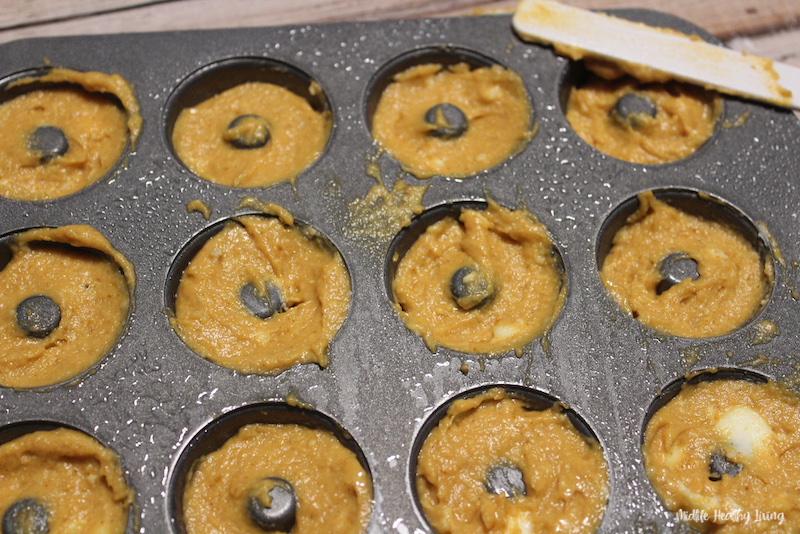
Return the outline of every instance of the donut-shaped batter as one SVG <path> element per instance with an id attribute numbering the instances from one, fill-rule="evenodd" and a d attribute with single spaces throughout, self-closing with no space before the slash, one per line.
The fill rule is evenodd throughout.
<path id="1" fill-rule="evenodd" d="M 646 471 L 655 489 L 667 509 L 677 513 L 679 518 L 701 531 L 730 534 L 739 533 L 795 533 L 800 529 L 800 401 L 796 395 L 773 382 L 755 383 L 744 380 L 724 380 L 720 379 L 684 386 L 677 395 L 653 415 L 646 427 L 643 451 Z"/>
<path id="2" fill-rule="evenodd" d="M 30 230 L 16 235 L 10 246 L 11 256 L 9 262 L 0 272 L 0 352 L 4 355 L 0 364 L 0 385 L 8 387 L 43 387 L 68 380 L 79 375 L 97 363 L 116 344 L 127 319 L 134 284 L 133 267 L 98 231 L 87 226 L 73 225 L 50 229 L 46 228 Z M 58 318 L 48 317 L 53 312 Z"/>
<path id="3" fill-rule="evenodd" d="M 554 252 L 554 247 L 544 226 L 523 210 L 509 210 L 490 200 L 487 210 L 462 210 L 459 219 L 448 217 L 429 226 L 399 261 L 392 285 L 396 308 L 408 328 L 421 336 L 432 351 L 437 345 L 465 352 L 496 354 L 511 350 L 521 351 L 522 347 L 545 332 L 555 320 L 563 302 L 565 286 Z"/>
<path id="4" fill-rule="evenodd" d="M 21 200 L 48 200 L 75 193 L 105 176 L 120 159 L 130 135 L 131 145 L 136 141 L 141 124 L 137 103 L 129 84 L 119 76 L 93 72 L 83 73 L 66 69 L 53 69 L 45 76 L 20 80 L 11 87 L 16 87 L 35 82 L 43 85 L 39 88 L 23 93 L 0 105 L 0 196 Z M 108 96 L 114 96 L 124 107 Z"/>
<path id="5" fill-rule="evenodd" d="M 126 531 L 129 509 L 133 502 L 133 492 L 127 485 L 116 454 L 82 432 L 64 428 L 33 432 L 0 445 L 0 513 L 4 532 L 11 525 L 11 532 L 48 532 L 52 534 L 80 533 L 85 534 L 122 534 Z"/>
<path id="6" fill-rule="evenodd" d="M 711 137 L 722 108 L 721 99 L 714 93 L 696 86 L 674 82 L 645 84 L 629 77 L 611 81 L 593 75 L 588 82 L 571 90 L 567 104 L 566 117 L 577 134 L 596 149 L 618 159 L 636 163 L 655 164 L 677 161 L 691 155 Z"/>
<path id="7" fill-rule="evenodd" d="M 684 212 L 655 198 L 651 191 L 638 196 L 640 206 L 613 238 L 612 246 L 603 263 L 600 273 L 604 285 L 624 310 L 649 327 L 668 334 L 691 338 L 701 338 L 724 335 L 742 326 L 760 309 L 768 297 L 772 279 L 772 264 L 761 259 L 758 252 L 745 237 L 727 225 Z M 662 265 L 667 258 L 685 256 L 696 263 L 696 277 L 689 276 L 665 288 L 665 276 Z"/>
<path id="8" fill-rule="evenodd" d="M 194 173 L 204 179 L 222 185 L 238 187 L 264 187 L 285 181 L 294 182 L 295 178 L 321 155 L 327 143 L 331 128 L 331 116 L 329 112 L 317 112 L 306 99 L 281 86 L 262 82 L 249 82 L 231 88 L 193 107 L 182 110 L 175 123 L 172 135 L 173 147 L 180 160 Z"/>
<path id="9" fill-rule="evenodd" d="M 417 493 L 428 522 L 438 534 L 472 534 L 518 532 L 543 532 L 588 533 L 595 531 L 603 516 L 608 496 L 608 477 L 605 459 L 598 443 L 578 432 L 563 412 L 555 408 L 539 411 L 527 409 L 524 401 L 507 397 L 503 389 L 495 388 L 482 395 L 454 402 L 436 428 L 431 431 L 419 453 L 416 474 Z M 492 469 L 516 470 L 517 476 L 500 476 L 500 483 L 493 482 Z"/>
<path id="10" fill-rule="evenodd" d="M 187 345 L 198 354 L 220 365 L 246 373 L 261 374 L 280 371 L 299 363 L 316 363 L 324 367 L 329 362 L 326 353 L 328 345 L 343 323 L 349 308 L 350 298 L 349 277 L 340 254 L 310 228 L 298 229 L 288 211 L 276 206 L 269 206 L 276 217 L 254 215 L 235 218 L 205 243 L 183 272 L 176 296 L 173 326 Z"/>
<path id="11" fill-rule="evenodd" d="M 273 529 L 263 529 L 254 521 L 251 500 L 256 499 L 269 508 L 273 496 L 269 494 L 276 484 L 287 481 L 296 501 L 291 530 L 293 534 L 315 533 L 357 534 L 365 531 L 372 508 L 372 485 L 369 475 L 363 468 L 354 453 L 329 432 L 291 424 L 251 424 L 243 427 L 217 450 L 200 459 L 194 467 L 184 493 L 184 520 L 188 534 L 209 534 L 221 532 L 228 534 L 260 534 Z"/>
<path id="12" fill-rule="evenodd" d="M 420 178 L 427 178 L 436 175 L 452 177 L 465 177 L 495 166 L 522 150 L 533 135 L 530 129 L 531 110 L 527 94 L 520 77 L 515 73 L 497 65 L 470 70 L 468 64 L 463 63 L 445 68 L 434 63 L 413 67 L 396 75 L 393 81 L 382 92 L 372 120 L 372 134 L 376 141 L 409 172 Z"/>

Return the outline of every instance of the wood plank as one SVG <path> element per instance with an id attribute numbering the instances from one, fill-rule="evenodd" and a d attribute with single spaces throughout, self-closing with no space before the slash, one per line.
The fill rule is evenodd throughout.
<path id="1" fill-rule="evenodd" d="M 136 7 L 120 11 L 13 29 L 0 32 L 0 43 L 27 37 L 62 35 L 81 35 L 138 31 L 167 31 L 200 28 L 224 28 L 351 20 L 373 20 L 385 18 L 404 18 L 453 14 L 462 14 L 479 9 L 492 9 L 499 5 L 512 10 L 516 0 L 442 0 L 435 2 L 424 0 L 382 0 L 377 2 L 358 0 L 298 0 L 290 2 L 283 0 L 228 0 L 224 2 L 217 0 L 184 0 L 180 1 Z"/>
<path id="2" fill-rule="evenodd" d="M 737 36 L 762 34 L 800 25 L 800 0 L 714 0 L 708 1 L 686 0 L 643 0 L 635 2 L 637 6 L 666 12 L 686 19 L 724 40 Z M 629 0 L 582 0 L 568 3 L 594 9 L 631 7 L 633 3 Z"/>
<path id="3" fill-rule="evenodd" d="M 100 0 L 90 3 L 73 0 L 57 0 L 62 9 L 78 8 L 78 4 L 91 4 L 92 9 L 127 7 L 123 10 L 93 15 L 82 15 L 79 9 L 75 18 L 0 31 L 0 43 L 24 37 L 144 31 L 164 31 L 197 28 L 223 28 L 327 21 L 368 20 L 392 17 L 413 17 L 463 14 L 489 9 L 514 9 L 517 0 L 444 0 L 433 2 L 426 0 L 384 0 L 377 2 L 358 0 L 297 0 L 289 3 L 284 0 L 187 0 L 141 5 L 144 0 Z M 589 8 L 642 7 L 670 12 L 696 23 L 723 39 L 739 36 L 766 33 L 800 24 L 800 0 L 712 0 L 700 2 L 696 0 L 674 0 L 668 3 L 661 0 L 566 0 L 570 4 Z M 35 4 L 40 6 L 47 0 L 36 0 Z M 30 11 L 27 16 L 32 17 L 34 13 Z"/>
<path id="4" fill-rule="evenodd" d="M 79 16 L 96 14 L 166 1 L 168 0 L 93 0 L 89 2 L 85 0 L 34 0 L 16 1 L 6 0 L 0 10 L 0 28 L 10 28 L 44 22 L 56 21 Z"/>
<path id="5" fill-rule="evenodd" d="M 565 4 L 588 9 L 605 9 L 638 8 L 649 9 L 668 13 L 685 19 L 705 29 L 723 40 L 727 40 L 737 36 L 746 36 L 763 34 L 800 26 L 800 0 L 771 0 L 764 2 L 756 0 L 674 0 L 667 2 L 660 0 L 560 0 Z M 517 6 L 518 0 L 496 2 L 496 6 L 505 6 L 511 11 Z"/>
<path id="6" fill-rule="evenodd" d="M 800 67 L 800 29 L 786 30 L 772 34 L 754 37 L 737 37 L 728 42 L 729 46 L 736 49 L 760 56 L 769 58 L 776 61 L 786 62 L 795 66 Z"/>

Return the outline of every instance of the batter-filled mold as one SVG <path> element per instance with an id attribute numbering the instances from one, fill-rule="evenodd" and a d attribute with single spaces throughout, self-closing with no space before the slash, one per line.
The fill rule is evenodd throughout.
<path id="1" fill-rule="evenodd" d="M 651 165 L 676 162 L 691 156 L 712 139 L 723 122 L 719 120 L 724 110 L 724 100 L 718 93 L 693 84 L 676 81 L 665 75 L 642 66 L 618 65 L 566 47 L 562 52 L 573 59 L 564 70 L 561 80 L 560 95 L 561 109 L 574 132 L 586 143 L 603 153 L 626 162 Z M 703 30 L 678 19 L 673 19 L 663 26 L 721 45 L 717 39 Z"/>
<path id="2" fill-rule="evenodd" d="M 128 484 L 117 454 L 83 431 L 53 422 L 32 421 L 12 424 L 0 429 L 0 524 L 3 533 L 18 534 L 57 532 L 80 532 L 90 534 L 124 534 L 136 521 L 133 513 L 135 494 Z"/>
<path id="3" fill-rule="evenodd" d="M 524 83 L 519 75 L 487 57 L 469 50 L 443 47 L 438 49 L 424 49 L 400 56 L 387 63 L 375 77 L 369 88 L 366 113 L 368 126 L 377 144 L 399 162 L 405 170 L 420 178 L 440 175 L 455 178 L 464 178 L 496 166 L 522 150 L 534 135 L 532 128 L 532 109 Z"/>
<path id="4" fill-rule="evenodd" d="M 737 209 L 702 192 L 677 189 L 644 192 L 620 205 L 607 219 L 598 244 L 597 257 L 600 276 L 607 290 L 625 311 L 645 325 L 668 334 L 692 338 L 722 336 L 750 322 L 767 303 L 774 278 L 772 258 L 767 245 L 754 224 Z"/>
<path id="5" fill-rule="evenodd" d="M 393 242 L 387 260 L 387 283 L 391 300 L 408 328 L 419 335 L 432 350 L 440 346 L 469 353 L 498 354 L 513 350 L 520 352 L 524 346 L 545 333 L 556 319 L 562 307 L 566 288 L 563 262 L 545 227 L 524 209 L 510 210 L 490 200 L 487 204 L 457 203 L 435 207 L 418 216 Z"/>
<path id="6" fill-rule="evenodd" d="M 56 199 L 78 192 L 112 174 L 128 149 L 134 147 L 142 125 L 138 104 L 131 85 L 119 75 L 96 72 L 82 72 L 61 68 L 42 68 L 20 72 L 0 82 L 0 123 L 3 132 L 0 138 L 0 196 L 13 199 L 42 201 Z"/>
<path id="7" fill-rule="evenodd" d="M 170 486 L 169 502 L 173 532 L 188 534 L 223 531 L 233 532 L 364 533 L 370 518 L 373 494 L 369 467 L 358 445 L 343 428 L 328 416 L 308 408 L 285 403 L 259 403 L 245 406 L 221 416 L 203 428 L 184 449 L 175 467 Z"/>
<path id="8" fill-rule="evenodd" d="M 36 228 L 7 235 L 0 243 L 0 317 L 0 350 L 4 354 L 0 368 L 0 386 L 20 388 L 40 388 L 70 381 L 92 369 L 113 349 L 124 332 L 133 304 L 135 281 L 133 267 L 100 232 L 86 225 L 70 225 L 54 228 Z"/>
<path id="9" fill-rule="evenodd" d="M 666 508 L 701 532 L 743 533 L 748 532 L 793 532 L 800 524 L 800 509 L 795 498 L 798 473 L 797 451 L 800 444 L 800 398 L 793 392 L 759 374 L 730 369 L 708 371 L 675 381 L 666 387 L 650 408 L 642 437 L 644 465 L 651 482 Z"/>
<path id="10" fill-rule="evenodd" d="M 203 68 L 189 76 L 172 96 L 166 112 L 166 132 L 172 150 L 180 161 L 193 173 L 206 180 L 222 185 L 236 187 L 266 187 L 281 182 L 292 182 L 320 157 L 328 143 L 333 119 L 325 92 L 308 74 L 286 63 L 262 58 L 241 58 L 226 60 Z"/>
<path id="11" fill-rule="evenodd" d="M 528 388 L 502 386 L 487 386 L 460 394 L 435 410 L 423 427 L 412 450 L 411 479 L 417 507 L 436 533 L 538 532 L 559 529 L 564 532 L 594 532 L 602 519 L 608 497 L 608 471 L 602 448 L 589 427 L 575 412 L 567 409 L 552 397 Z"/>
<path id="12" fill-rule="evenodd" d="M 181 338 L 193 351 L 217 364 L 245 373 L 261 374 L 279 372 L 299 363 L 316 363 L 323 367 L 328 364 L 327 349 L 349 312 L 351 288 L 349 275 L 341 255 L 329 241 L 312 227 L 293 218 L 285 209 L 272 205 L 265 208 L 270 214 L 251 214 L 224 220 L 208 227 L 185 246 L 173 264 L 167 285 L 167 305 L 171 312 L 170 323 Z"/>

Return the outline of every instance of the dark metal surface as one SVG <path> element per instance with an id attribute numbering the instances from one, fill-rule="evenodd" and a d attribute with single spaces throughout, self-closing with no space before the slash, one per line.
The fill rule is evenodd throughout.
<path id="1" fill-rule="evenodd" d="M 49 520 L 50 514 L 46 506 L 32 498 L 17 501 L 9 506 L 3 515 L 0 531 L 4 534 L 49 534 Z"/>
<path id="2" fill-rule="evenodd" d="M 50 335 L 58 326 L 61 320 L 61 311 L 59 305 L 49 297 L 42 295 L 37 295 L 24 299 L 16 308 L 16 321 L 17 325 L 27 336 L 37 338 L 44 338 Z"/>
<path id="3" fill-rule="evenodd" d="M 258 496 L 249 496 L 247 500 L 248 511 L 252 521 L 265 532 L 290 532 L 296 522 L 297 497 L 291 484 L 285 480 L 270 476 L 267 480 L 271 487 L 268 493 L 270 500 L 270 505 L 265 505 Z"/>
<path id="4" fill-rule="evenodd" d="M 638 95 L 632 92 L 626 94 L 619 98 L 612 112 L 615 119 L 619 121 L 623 125 L 628 123 L 635 128 L 638 127 L 641 122 L 638 117 L 644 116 L 648 116 L 652 118 L 656 117 L 658 109 L 654 102 L 648 97 Z"/>
<path id="5" fill-rule="evenodd" d="M 446 139 L 452 139 L 457 138 L 464 134 L 468 128 L 468 120 L 463 111 L 456 106 L 448 103 L 441 103 L 429 109 L 424 116 L 425 121 L 429 124 L 436 127 L 429 132 L 429 135 Z"/>
<path id="6" fill-rule="evenodd" d="M 555 397 L 578 413 L 601 442 L 610 469 L 610 499 L 600 532 L 689 532 L 658 500 L 643 470 L 640 443 L 645 416 L 662 389 L 687 372 L 718 367 L 749 369 L 780 381 L 793 378 L 800 332 L 796 290 L 800 240 L 798 176 L 800 172 L 800 130 L 793 114 L 729 98 L 720 124 L 738 125 L 723 128 L 697 153 L 677 163 L 653 166 L 630 164 L 601 154 L 578 138 L 564 118 L 561 104 L 568 62 L 544 47 L 522 42 L 512 33 L 507 15 L 460 18 L 29 40 L 0 46 L 2 78 L 40 67 L 44 60 L 73 69 L 118 72 L 135 86 L 145 126 L 136 146 L 111 176 L 72 196 L 44 203 L 0 199 L 0 235 L 32 227 L 87 223 L 99 230 L 134 264 L 137 283 L 129 327 L 112 353 L 80 380 L 43 390 L 0 389 L 0 426 L 25 422 L 66 424 L 89 433 L 119 453 L 137 501 L 130 532 L 178 532 L 181 503 L 173 493 L 186 477 L 185 460 L 198 457 L 191 438 L 207 435 L 206 425 L 234 409 L 265 401 L 282 402 L 291 393 L 340 425 L 359 447 L 374 479 L 375 501 L 369 532 L 425 533 L 430 531 L 414 503 L 412 451 L 428 417 L 456 394 L 491 384 L 517 385 Z M 547 226 L 563 259 L 567 282 L 567 301 L 545 342 L 530 343 L 519 358 L 512 353 L 490 359 L 443 349 L 431 354 L 420 337 L 407 330 L 393 308 L 385 287 L 388 241 L 367 245 L 352 232 L 347 203 L 364 195 L 376 181 L 366 173 L 365 155 L 376 154 L 366 123 L 376 101 L 369 88 L 386 86 L 379 73 L 400 56 L 419 49 L 445 54 L 453 46 L 506 65 L 520 74 L 530 95 L 538 133 L 522 153 L 493 169 L 462 181 L 436 177 L 425 182 L 403 175 L 407 183 L 431 185 L 424 198 L 426 208 L 463 200 L 482 201 L 487 193 L 506 207 L 525 206 Z M 176 254 L 198 233 L 232 214 L 246 194 L 281 205 L 326 236 L 339 249 L 349 269 L 353 290 L 350 314 L 329 349 L 330 367 L 298 366 L 275 376 L 246 376 L 217 366 L 192 353 L 171 329 L 166 311 L 175 289 L 167 277 Z M 775 241 L 782 251 L 770 300 L 753 323 L 720 338 L 693 340 L 654 333 L 623 313 L 603 288 L 596 270 L 609 214 L 643 190 L 674 188 L 702 192 L 730 203 L 753 222 L 766 251 Z M 176 160 L 168 141 L 178 105 L 204 99 L 213 86 L 172 96 L 184 81 L 211 76 L 219 87 L 253 73 L 234 58 L 265 58 L 304 72 L 326 91 L 317 107 L 331 109 L 334 124 L 329 145 L 319 161 L 298 177 L 295 190 L 287 182 L 264 190 L 220 187 L 194 176 Z M 658 13 L 629 11 L 626 16 L 691 31 L 685 23 Z M 767 344 L 755 345 L 756 321 L 771 320 L 781 333 Z M 402 173 L 398 163 L 384 154 L 377 162 L 389 187 Z M 187 202 L 203 199 L 214 210 L 210 222 L 185 210 Z M 220 66 L 227 69 L 225 77 L 212 74 Z"/>
<path id="7" fill-rule="evenodd" d="M 57 157 L 65 155 L 69 149 L 69 143 L 63 131 L 57 127 L 47 125 L 36 128 L 31 134 L 28 142 L 31 149 L 40 154 L 39 160 L 40 164 L 44 164 Z"/>

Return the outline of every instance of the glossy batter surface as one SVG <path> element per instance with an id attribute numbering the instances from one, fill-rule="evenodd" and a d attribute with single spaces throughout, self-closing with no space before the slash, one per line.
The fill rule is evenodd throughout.
<path id="1" fill-rule="evenodd" d="M 237 218 L 226 225 L 223 230 L 209 239 L 185 269 L 177 291 L 173 326 L 190 348 L 202 356 L 220 365 L 246 373 L 266 373 L 280 371 L 298 363 L 317 363 L 324 367 L 329 362 L 325 350 L 344 321 L 350 304 L 350 281 L 341 256 L 310 229 L 303 231 L 296 226 L 290 213 L 273 205 L 276 217 L 246 216 Z M 250 312 L 240 298 L 240 290 L 247 284 L 253 285 L 259 295 L 268 295 L 267 283 L 279 290 L 285 309 L 264 320 Z"/>
<path id="2" fill-rule="evenodd" d="M 419 454 L 416 476 L 417 492 L 427 520 L 438 534 L 456 533 L 461 534 L 503 533 L 530 534 L 543 532 L 588 533 L 595 531 L 603 516 L 608 496 L 608 478 L 606 462 L 599 444 L 579 433 L 562 412 L 554 408 L 542 411 L 527 410 L 523 401 L 506 397 L 502 389 L 494 389 L 482 395 L 454 402 L 445 416 L 427 438 Z M 521 470 L 527 495 L 516 494 L 512 497 L 488 492 L 484 485 L 490 468 L 508 464 Z"/>
<path id="3" fill-rule="evenodd" d="M 647 326 L 669 334 L 692 338 L 700 338 L 724 335 L 742 326 L 761 308 L 768 296 L 772 281 L 772 264 L 764 261 L 748 240 L 726 225 L 683 212 L 657 199 L 649 192 L 639 196 L 640 207 L 614 237 L 612 246 L 603 263 L 600 274 L 605 286 L 622 308 Z M 657 287 L 664 277 L 660 270 L 662 260 L 673 253 L 684 253 L 697 262 L 697 280 L 687 278 L 659 294 Z"/>
<path id="4" fill-rule="evenodd" d="M 126 483 L 117 456 L 92 438 L 80 432 L 64 428 L 29 433 L 0 446 L 0 517 L 19 500 L 33 499 L 47 509 L 49 518 L 49 534 L 121 534 L 126 531 L 129 509 L 133 502 L 133 493 Z"/>
<path id="5" fill-rule="evenodd" d="M 134 285 L 133 267 L 100 233 L 88 226 L 74 225 L 50 229 L 37 229 L 24 232 L 16 236 L 11 246 L 12 257 L 0 274 L 0 385 L 8 387 L 42 387 L 65 381 L 82 373 L 99 361 L 116 344 L 127 318 Z M 18 325 L 16 309 L 23 300 L 36 295 L 48 296 L 61 308 L 61 322 L 49 335 L 43 338 L 31 337 Z"/>
<path id="6" fill-rule="evenodd" d="M 521 351 L 522 347 L 541 335 L 552 325 L 562 306 L 565 289 L 563 277 L 553 253 L 553 245 L 544 226 L 536 221 L 524 210 L 509 210 L 491 201 L 487 210 L 463 210 L 459 218 L 446 218 L 429 226 L 410 248 L 399 262 L 392 286 L 398 312 L 410 330 L 420 335 L 432 350 L 438 345 L 470 353 L 500 353 L 511 350 Z M 451 281 L 455 273 L 465 266 L 476 267 L 495 288 L 493 297 L 484 304 L 467 309 L 461 307 L 451 291 Z"/>
<path id="7" fill-rule="evenodd" d="M 711 137 L 721 112 L 721 101 L 716 94 L 695 86 L 673 82 L 644 84 L 630 77 L 610 81 L 594 75 L 586 84 L 571 90 L 567 105 L 566 117 L 578 135 L 588 143 L 600 151 L 619 159 L 636 163 L 657 164 L 680 160 L 692 154 Z M 649 100 L 657 107 L 655 117 L 640 113 L 630 120 L 621 119 L 615 109 L 618 99 L 631 93 Z"/>
<path id="8" fill-rule="evenodd" d="M 296 523 L 291 532 L 295 534 L 309 533 L 356 534 L 365 531 L 372 507 L 372 482 L 353 452 L 340 443 L 331 433 L 298 425 L 252 424 L 244 427 L 218 450 L 200 459 L 195 466 L 184 493 L 184 517 L 188 534 L 260 534 L 264 532 L 250 519 L 245 502 L 262 480 L 271 477 L 283 479 L 292 485 L 297 499 Z"/>
<path id="9" fill-rule="evenodd" d="M 315 111 L 306 99 L 278 85 L 260 82 L 249 82 L 229 89 L 193 107 L 182 110 L 175 123 L 172 135 L 173 146 L 177 155 L 190 170 L 202 178 L 222 185 L 240 187 L 264 187 L 285 181 L 291 182 L 320 156 L 327 143 L 331 127 L 330 113 Z M 239 131 L 229 131 L 230 124 L 240 116 L 255 115 L 266 120 L 269 138 L 263 146 L 256 148 L 238 148 L 231 143 L 232 136 L 244 136 L 252 139 L 263 138 L 265 133 L 251 123 L 246 122 L 239 126 Z"/>
<path id="10" fill-rule="evenodd" d="M 800 402 L 795 394 L 774 383 L 758 384 L 743 380 L 715 380 L 684 386 L 677 396 L 656 412 L 647 425 L 643 449 L 646 471 L 665 507 L 702 532 L 731 533 L 794 533 L 800 529 L 800 502 L 797 497 L 800 492 Z M 729 461 L 741 465 L 741 471 L 737 475 L 713 473 L 710 467 L 710 459 L 713 454 L 722 454 Z"/>
<path id="11" fill-rule="evenodd" d="M 409 172 L 420 178 L 436 175 L 455 177 L 465 177 L 493 167 L 520 151 L 533 136 L 530 128 L 531 108 L 521 79 L 515 72 L 496 66 L 471 69 L 464 63 L 446 68 L 435 64 L 417 66 L 398 74 L 382 93 L 372 121 L 372 134 L 376 141 Z M 454 139 L 440 138 L 429 134 L 436 126 L 425 121 L 425 114 L 430 108 L 443 103 L 455 105 L 466 115 L 468 127 L 465 133 Z"/>

